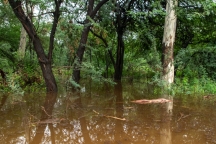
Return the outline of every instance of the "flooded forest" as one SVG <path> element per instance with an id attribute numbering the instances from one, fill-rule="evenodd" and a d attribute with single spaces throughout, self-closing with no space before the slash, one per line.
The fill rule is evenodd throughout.
<path id="1" fill-rule="evenodd" d="M 130 101 L 137 99 L 149 99 L 163 97 L 162 95 L 153 95 L 152 88 L 140 83 L 129 84 L 125 82 L 114 86 L 100 85 L 102 86 L 90 85 L 86 86 L 86 91 L 81 93 L 79 92 L 69 92 L 63 91 L 56 94 L 52 94 L 46 93 L 42 94 L 36 93 L 26 94 L 22 96 L 21 100 L 11 100 L 12 96 L 4 95 L 1 102 L 1 117 L 0 119 L 1 127 L 0 139 L 1 143 L 14 143 L 19 144 L 29 143 L 36 144 L 40 143 L 85 144 L 147 144 L 151 143 L 156 144 L 211 143 L 215 143 L 216 138 L 215 131 L 216 130 L 215 121 L 216 117 L 214 97 L 205 98 L 181 95 L 175 96 L 171 101 L 166 103 L 136 104 Z"/>
<path id="2" fill-rule="evenodd" d="M 0 5 L 0 119 L 0 144 L 7 144 L 212 144 L 216 143 L 216 114 L 215 110 L 216 106 L 216 30 L 216 2 L 212 0 L 152 0 L 56 0 L 1 0 Z"/>

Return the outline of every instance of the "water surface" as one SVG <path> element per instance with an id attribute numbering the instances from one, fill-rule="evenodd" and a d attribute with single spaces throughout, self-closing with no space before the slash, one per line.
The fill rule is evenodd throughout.
<path id="1" fill-rule="evenodd" d="M 154 95 L 152 88 L 141 83 L 128 84 L 124 83 L 115 86 L 97 85 L 92 84 L 87 86 L 85 92 L 62 91 L 57 94 L 47 94 L 33 93 L 22 96 L 12 95 L 1 95 L 0 112 L 0 140 L 1 144 L 23 144 L 28 143 L 37 144 L 41 143 L 52 144 L 141 144 L 205 144 L 216 143 L 216 109 L 214 95 L 205 99 L 199 96 L 193 95 L 170 96 L 166 95 Z M 172 100 L 172 102 L 159 104 L 139 104 L 131 103 L 132 100 L 143 99 L 154 99 L 164 97 Z"/>

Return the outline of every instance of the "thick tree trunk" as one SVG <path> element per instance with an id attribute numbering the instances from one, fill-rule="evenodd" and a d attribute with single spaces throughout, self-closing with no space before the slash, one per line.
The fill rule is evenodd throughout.
<path id="1" fill-rule="evenodd" d="M 53 74 L 51 66 L 52 56 L 54 38 L 57 25 L 59 16 L 60 16 L 59 11 L 60 5 L 62 1 L 60 0 L 59 1 L 55 0 L 56 8 L 54 13 L 54 19 L 52 28 L 50 36 L 50 43 L 48 56 L 46 56 L 41 42 L 34 28 L 33 24 L 25 14 L 22 8 L 22 4 L 20 0 L 8 0 L 17 18 L 18 18 L 28 34 L 33 43 L 34 49 L 36 52 L 40 65 L 42 71 L 46 86 L 47 90 L 47 92 L 57 92 L 57 86 L 54 75 Z"/>
<path id="2" fill-rule="evenodd" d="M 174 60 L 173 53 L 175 37 L 176 27 L 176 22 L 177 18 L 175 12 L 175 8 L 177 5 L 177 0 L 167 0 L 166 9 L 166 13 L 164 29 L 163 42 L 163 52 L 162 59 L 163 69 L 162 80 L 164 80 L 168 85 L 169 87 L 174 81 Z"/>
<path id="3" fill-rule="evenodd" d="M 36 51 L 40 66 L 42 71 L 46 86 L 48 92 L 57 92 L 57 86 L 55 78 L 52 71 L 51 63 L 51 59 L 48 59 L 44 52 L 44 50 L 42 46 L 41 42 L 39 38 L 35 36 L 35 38 L 33 40 L 33 44 L 35 51 Z"/>
<path id="4" fill-rule="evenodd" d="M 23 26 L 22 25 L 20 37 L 20 42 L 18 51 L 18 55 L 20 60 L 24 58 L 25 54 L 26 46 L 26 42 L 27 34 Z"/>

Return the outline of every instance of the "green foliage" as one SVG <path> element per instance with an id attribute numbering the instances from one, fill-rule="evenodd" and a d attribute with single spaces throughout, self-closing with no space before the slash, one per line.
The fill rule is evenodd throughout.
<path id="1" fill-rule="evenodd" d="M 210 0 L 200 0 L 196 1 L 188 0 L 179 0 L 179 8 L 176 8 L 178 18 L 174 53 L 175 51 L 175 83 L 172 90 L 176 93 L 184 93 L 188 94 L 197 93 L 215 93 L 216 67 L 216 52 L 215 43 L 216 35 L 215 31 L 216 27 L 215 21 L 216 17 L 216 5 L 214 1 Z M 143 3 L 143 1 L 137 0 L 130 11 L 124 11 L 127 15 L 128 21 L 123 38 L 125 46 L 124 63 L 123 76 L 146 81 L 159 88 L 155 88 L 155 93 L 161 93 L 163 84 L 161 80 L 161 65 L 162 41 L 165 12 L 165 1 L 154 0 Z M 0 25 L 0 68 L 7 73 L 7 77 L 8 87 L 3 87 L 5 91 L 21 92 L 31 87 L 32 90 L 36 90 L 36 87 L 43 87 L 42 76 L 37 60 L 32 52 L 27 48 L 25 59 L 18 62 L 16 58 L 16 52 L 19 46 L 20 34 L 20 25 L 9 7 L 1 4 L 0 9 L 1 24 Z M 81 70 L 82 78 L 89 79 L 98 82 L 104 82 L 113 83 L 109 78 L 113 78 L 114 68 L 108 52 L 112 53 L 115 60 L 116 55 L 117 39 L 115 28 L 116 8 L 112 1 L 108 1 L 98 12 L 94 19 L 88 18 L 92 25 L 91 30 L 104 39 L 105 43 L 93 34 L 89 34 L 84 57 L 81 66 Z M 71 0 L 73 1 L 65 0 L 61 8 L 61 18 L 58 23 L 55 40 L 55 48 L 53 52 L 53 66 L 71 66 L 73 62 L 77 49 L 80 43 L 80 39 L 83 28 L 82 23 L 85 18 L 87 7 L 86 1 Z M 34 15 L 33 20 L 36 29 L 43 44 L 44 49 L 47 53 L 49 45 L 49 36 L 51 28 L 51 18 L 54 5 L 54 1 L 49 0 L 45 1 L 39 0 L 33 0 L 28 3 L 37 8 L 38 12 Z M 82 87 L 71 80 L 67 80 L 78 89 Z M 72 72 L 68 70 L 62 73 L 67 76 Z M 126 10 L 124 7 L 124 1 L 120 1 L 121 8 Z"/>
<path id="2" fill-rule="evenodd" d="M 63 45 L 59 44 L 61 45 L 56 45 L 56 46 L 53 52 L 53 66 L 65 66 L 70 65 L 70 59 L 71 61 L 70 57 L 72 57 L 68 54 L 70 54 L 70 50 Z"/>
<path id="3" fill-rule="evenodd" d="M 212 78 L 210 79 L 215 80 L 216 78 L 216 74 L 215 70 L 216 66 L 216 48 L 215 46 L 207 45 L 198 45 L 196 49 L 191 47 L 189 47 L 186 49 L 182 49 L 178 54 L 176 57 L 176 64 L 177 69 L 176 73 L 177 77 L 182 77 L 187 76 L 185 77 L 191 78 L 195 77 L 200 78 L 204 76 L 207 77 Z"/>
<path id="4" fill-rule="evenodd" d="M 4 72 L 8 72 L 12 71 L 15 64 L 15 53 L 11 52 L 10 51 L 11 46 L 7 43 L 0 43 L 0 62 L 1 60 L 0 66 L 0 70 L 1 68 Z"/>
<path id="5" fill-rule="evenodd" d="M 72 77 L 70 77 L 70 79 L 66 82 L 68 83 L 67 86 L 69 89 L 72 85 L 73 88 L 80 89 L 82 87 L 72 79 Z"/>
<path id="6" fill-rule="evenodd" d="M 96 67 L 90 63 L 88 62 L 83 62 L 82 65 L 82 69 L 81 69 L 83 73 L 82 75 L 84 79 L 90 79 L 95 82 L 100 82 L 104 83 L 102 82 L 113 84 L 115 83 L 110 79 L 108 78 L 104 78 L 103 75 L 103 71 L 105 71 L 103 67 Z"/>
<path id="7" fill-rule="evenodd" d="M 216 79 L 216 71 L 215 73 L 216 65 L 216 48 L 215 46 L 207 45 L 199 45 L 195 47 L 197 48 L 188 47 L 187 49 L 183 49 L 179 51 L 178 55 L 176 57 L 176 61 L 175 65 L 177 69 L 176 70 L 176 80 L 175 78 L 176 88 L 177 92 L 184 92 L 189 94 L 194 93 L 215 93 L 216 91 L 216 83 L 214 82 Z"/>

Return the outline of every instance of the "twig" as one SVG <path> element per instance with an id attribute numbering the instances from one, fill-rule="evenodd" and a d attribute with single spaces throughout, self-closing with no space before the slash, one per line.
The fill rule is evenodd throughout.
<path id="1" fill-rule="evenodd" d="M 120 118 L 112 116 L 108 116 L 104 115 L 106 116 L 104 117 L 111 118 L 124 121 L 127 119 L 124 118 Z"/>
<path id="2" fill-rule="evenodd" d="M 185 115 L 181 113 L 179 114 L 181 115 L 177 121 L 177 122 L 181 120 L 182 119 L 186 118 L 186 117 L 190 116 L 190 114 L 186 115 Z"/>
<path id="3" fill-rule="evenodd" d="M 93 111 L 93 112 L 99 115 L 99 113 L 94 110 Z"/>
<path id="4" fill-rule="evenodd" d="M 50 116 L 53 116 L 48 114 L 43 106 L 41 106 L 41 109 L 44 111 L 47 116 L 52 117 Z"/>
<path id="5" fill-rule="evenodd" d="M 103 116 L 109 118 L 111 118 L 124 121 L 127 119 L 123 118 L 120 118 L 112 116 L 102 115 Z M 92 111 L 98 115 L 99 115 L 101 114 L 94 110 Z"/>

